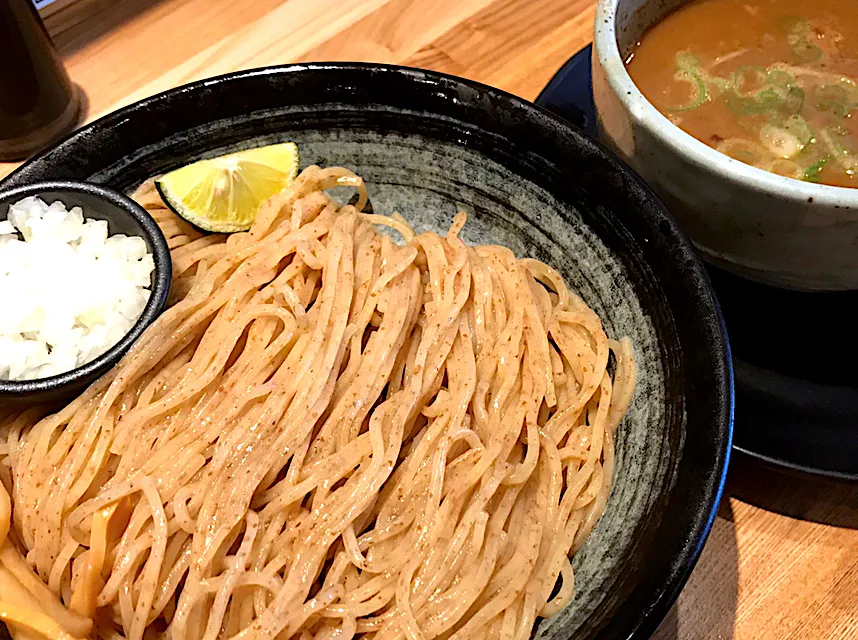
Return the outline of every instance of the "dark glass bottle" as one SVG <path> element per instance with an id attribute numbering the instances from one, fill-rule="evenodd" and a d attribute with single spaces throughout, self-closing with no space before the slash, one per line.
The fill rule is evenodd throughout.
<path id="1" fill-rule="evenodd" d="M 79 120 L 80 99 L 35 9 L 30 0 L 0 0 L 0 161 L 22 160 L 50 144 L 72 129 Z"/>

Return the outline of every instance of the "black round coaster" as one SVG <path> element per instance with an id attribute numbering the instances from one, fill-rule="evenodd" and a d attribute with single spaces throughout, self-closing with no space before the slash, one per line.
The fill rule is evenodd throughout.
<path id="1" fill-rule="evenodd" d="M 711 281 L 721 305 L 733 352 L 736 390 L 734 447 L 759 459 L 795 470 L 858 480 L 858 332 L 858 292 L 795 292 L 752 282 L 707 265 Z"/>
<path id="2" fill-rule="evenodd" d="M 734 448 L 758 460 L 788 470 L 858 480 L 858 292 L 810 293 L 789 291 L 749 281 L 711 266 L 706 268 L 722 309 L 733 353 L 735 377 L 735 415 Z M 591 135 L 597 136 L 591 81 L 592 46 L 587 46 L 566 62 L 536 99 L 537 104 L 558 114 Z"/>

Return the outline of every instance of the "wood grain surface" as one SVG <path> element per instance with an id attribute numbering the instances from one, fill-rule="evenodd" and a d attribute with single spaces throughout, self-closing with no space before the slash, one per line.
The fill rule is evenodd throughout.
<path id="1" fill-rule="evenodd" d="M 156 92 L 207 76 L 264 65 L 313 60 L 350 60 L 381 61 L 424 67 L 469 77 L 533 99 L 563 62 L 591 39 L 594 0 L 79 0 L 45 18 L 73 79 L 87 93 L 87 120 Z M 680 598 L 654 637 L 658 640 L 802 640 L 858 638 L 858 485 L 793 477 L 762 469 L 743 459 L 734 457 L 724 501 L 699 563 Z M 0 164 L 0 177 L 15 167 Z"/>

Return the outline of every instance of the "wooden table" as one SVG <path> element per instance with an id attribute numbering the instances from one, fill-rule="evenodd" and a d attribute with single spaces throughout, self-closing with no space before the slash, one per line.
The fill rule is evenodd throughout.
<path id="1" fill-rule="evenodd" d="M 271 64 L 316 60 L 372 60 L 424 67 L 477 79 L 532 100 L 560 65 L 591 39 L 594 0 L 80 0 L 46 19 L 73 79 L 86 91 L 90 118 L 154 93 L 196 79 L 235 70 Z M 654 637 L 660 640 L 726 640 L 858 638 L 858 485 L 793 478 L 761 469 L 738 458 L 732 465 L 726 496 L 701 559 L 681 597 Z M 0 165 L 0 177 L 14 166 Z"/>

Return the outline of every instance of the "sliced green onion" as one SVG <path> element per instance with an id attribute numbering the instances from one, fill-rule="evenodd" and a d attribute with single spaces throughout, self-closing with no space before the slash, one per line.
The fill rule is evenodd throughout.
<path id="1" fill-rule="evenodd" d="M 776 159 L 764 168 L 770 172 L 787 177 L 798 179 L 801 179 L 803 173 L 801 168 L 795 161 L 784 159 Z"/>
<path id="2" fill-rule="evenodd" d="M 825 156 L 806 169 L 802 177 L 803 180 L 811 182 L 818 182 L 820 178 L 820 173 L 830 159 L 828 156 Z"/>
<path id="3" fill-rule="evenodd" d="M 813 62 L 818 60 L 822 57 L 823 53 L 822 49 L 815 45 L 803 39 L 792 41 L 788 37 L 788 42 L 794 55 L 803 62 Z"/>
<path id="4" fill-rule="evenodd" d="M 749 98 L 757 95 L 760 91 L 759 89 L 747 92 L 742 89 L 746 83 L 745 76 L 751 73 L 755 74 L 761 87 L 766 87 L 769 83 L 769 75 L 767 70 L 761 67 L 755 66 L 746 66 L 738 69 L 733 73 L 730 85 L 734 93 L 741 98 Z"/>
<path id="5" fill-rule="evenodd" d="M 757 114 L 771 110 L 771 107 L 767 106 L 762 106 L 753 99 L 744 99 L 737 97 L 735 94 L 731 93 L 727 97 L 727 105 L 729 109 L 740 115 Z"/>
<path id="6" fill-rule="evenodd" d="M 820 137 L 830 152 L 834 159 L 848 175 L 852 175 L 858 171 L 858 156 L 838 141 L 833 138 L 831 131 L 827 129 L 821 132 Z"/>
<path id="7" fill-rule="evenodd" d="M 773 71 L 764 69 L 760 67 L 743 67 L 734 72 L 729 85 L 731 94 L 727 98 L 727 104 L 730 109 L 740 114 L 755 114 L 780 109 L 789 114 L 796 113 L 800 110 L 804 100 L 804 91 L 798 87 L 790 83 L 791 77 L 788 73 L 777 70 Z M 744 88 L 749 82 L 749 74 L 754 74 L 759 88 L 754 91 L 748 91 Z"/>
<path id="8" fill-rule="evenodd" d="M 730 138 L 719 143 L 715 148 L 720 152 L 736 160 L 755 166 L 763 168 L 761 165 L 768 155 L 765 149 L 759 145 L 750 141 L 740 138 Z"/>
<path id="9" fill-rule="evenodd" d="M 841 117 L 846 117 L 857 105 L 849 102 L 850 91 L 842 84 L 830 84 L 822 85 L 816 88 L 815 94 L 819 101 L 815 105 L 818 111 L 830 111 L 835 115 Z"/>
<path id="10" fill-rule="evenodd" d="M 785 101 L 782 94 L 774 89 L 770 88 L 761 90 L 757 93 L 754 99 L 761 106 L 769 108 L 775 108 Z"/>
<path id="11" fill-rule="evenodd" d="M 718 77 L 701 73 L 701 78 L 707 83 L 713 98 L 728 90 L 729 86 L 728 80 Z"/>
<path id="12" fill-rule="evenodd" d="M 797 114 L 801 109 L 803 105 L 805 97 L 805 92 L 800 88 L 796 86 L 791 86 L 787 91 L 787 95 L 784 101 L 783 106 L 788 113 Z"/>
<path id="13" fill-rule="evenodd" d="M 675 62 L 677 69 L 690 71 L 698 69 L 700 66 L 700 61 L 694 54 L 686 50 L 684 51 L 680 51 L 675 54 Z"/>
<path id="14" fill-rule="evenodd" d="M 836 116 L 843 118 L 847 117 L 854 105 L 847 106 L 841 103 L 835 102 L 821 102 L 816 104 L 816 108 L 820 111 L 829 111 Z"/>
<path id="15" fill-rule="evenodd" d="M 779 25 L 782 30 L 788 33 L 801 33 L 806 32 L 808 28 L 808 24 L 806 20 L 793 16 L 787 16 L 779 19 Z"/>
<path id="16" fill-rule="evenodd" d="M 771 83 L 777 86 L 785 88 L 792 87 L 795 83 L 795 78 L 789 73 L 780 69 L 770 68 L 767 73 L 768 78 Z"/>
<path id="17" fill-rule="evenodd" d="M 792 17 L 781 19 L 781 27 L 788 33 L 787 37 L 787 41 L 794 55 L 804 62 L 812 62 L 817 60 L 822 57 L 824 51 L 810 41 L 810 31 L 808 22 L 804 20 Z"/>
<path id="18" fill-rule="evenodd" d="M 788 159 L 795 157 L 802 151 L 805 145 L 799 139 L 799 138 L 784 128 L 769 123 L 762 126 L 760 133 L 760 140 L 765 148 L 769 150 L 773 155 L 779 158 Z"/>
<path id="19" fill-rule="evenodd" d="M 848 93 L 845 87 L 844 87 L 839 84 L 826 84 L 822 85 L 819 85 L 815 90 L 817 96 L 822 100 L 834 102 L 846 102 L 848 99 Z"/>
<path id="20" fill-rule="evenodd" d="M 809 144 L 813 139 L 813 132 L 806 121 L 802 116 L 795 114 L 786 119 L 781 127 L 785 130 L 797 138 L 803 146 Z"/>
<path id="21" fill-rule="evenodd" d="M 706 84 L 698 74 L 689 70 L 681 69 L 675 73 L 674 77 L 675 81 L 691 83 L 693 93 L 691 98 L 686 104 L 675 107 L 671 107 L 669 111 L 686 111 L 698 108 L 704 104 L 708 99 Z"/>
<path id="22" fill-rule="evenodd" d="M 758 114 L 776 110 L 780 110 L 788 114 L 794 114 L 800 111 L 804 101 L 804 90 L 794 86 L 787 89 L 770 85 L 751 96 L 740 96 L 732 92 L 727 98 L 727 104 L 730 109 L 739 114 Z"/>

